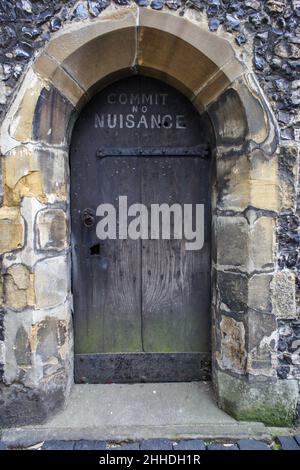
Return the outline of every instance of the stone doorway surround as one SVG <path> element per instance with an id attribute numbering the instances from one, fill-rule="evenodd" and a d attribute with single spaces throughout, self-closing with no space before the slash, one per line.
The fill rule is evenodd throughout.
<path id="1" fill-rule="evenodd" d="M 234 39 L 227 33 L 213 34 L 208 32 L 197 12 L 189 11 L 184 18 L 171 11 L 156 11 L 134 5 L 118 7 L 112 5 L 103 12 L 100 18 L 66 26 L 56 34 L 29 68 L 1 129 L 4 200 L 0 213 L 0 251 L 3 257 L 4 304 L 0 316 L 0 372 L 3 382 L 0 387 L 0 425 L 16 425 L 42 422 L 66 403 L 73 383 L 73 349 L 70 244 L 68 150 L 73 125 L 81 109 L 96 92 L 117 79 L 139 73 L 160 79 L 177 88 L 189 98 L 201 113 L 208 113 L 215 131 L 215 175 L 213 185 L 212 353 L 213 363 L 213 383 L 220 407 L 237 419 L 259 421 L 274 425 L 288 425 L 294 416 L 298 392 L 297 381 L 276 378 L 277 319 L 283 317 L 285 307 L 295 308 L 294 288 L 289 275 L 276 271 L 275 225 L 281 203 L 277 148 L 278 133 L 274 117 L 246 57 L 240 57 L 234 45 Z"/>

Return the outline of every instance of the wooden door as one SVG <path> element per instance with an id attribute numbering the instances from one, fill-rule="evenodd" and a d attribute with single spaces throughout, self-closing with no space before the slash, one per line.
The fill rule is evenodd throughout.
<path id="1" fill-rule="evenodd" d="M 210 372 L 210 162 L 209 153 L 202 150 L 208 139 L 206 124 L 186 99 L 173 89 L 155 80 L 136 77 L 116 83 L 95 97 L 83 112 L 75 126 L 71 150 L 71 193 L 73 285 L 75 342 L 75 382 L 101 383 L 114 382 L 208 380 Z M 150 210 L 151 204 L 179 204 L 183 210 L 186 204 L 203 204 L 205 217 L 204 232 L 204 244 L 201 250 L 186 251 L 186 239 L 150 239 L 113 239 L 99 240 L 96 231 L 98 219 L 96 214 L 99 204 L 110 204 L 115 207 L 118 221 L 118 199 L 126 195 L 128 207 L 139 202 Z M 151 235 L 151 219 L 149 219 L 149 235 Z"/>

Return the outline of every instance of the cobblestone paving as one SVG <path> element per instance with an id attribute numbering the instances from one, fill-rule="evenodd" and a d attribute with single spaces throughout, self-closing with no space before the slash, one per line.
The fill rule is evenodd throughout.
<path id="1" fill-rule="evenodd" d="M 211 443 L 198 439 L 177 441 L 177 442 L 166 439 L 150 439 L 139 442 L 125 443 L 115 443 L 103 441 L 80 440 L 76 441 L 51 440 L 40 443 L 26 449 L 33 450 L 109 450 L 124 451 L 138 450 L 147 451 L 154 450 L 179 451 L 212 450 L 216 451 L 223 450 L 232 450 L 236 451 L 243 450 L 296 450 L 300 451 L 300 435 L 296 436 L 283 436 L 276 438 L 272 444 L 268 444 L 264 442 L 251 439 L 244 439 L 237 442 L 224 444 L 215 442 Z M 4 443 L 0 441 L 0 450 L 11 450 Z"/>

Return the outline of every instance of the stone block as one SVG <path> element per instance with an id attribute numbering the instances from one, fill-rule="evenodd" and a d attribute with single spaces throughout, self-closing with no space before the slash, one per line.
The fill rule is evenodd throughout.
<path id="1" fill-rule="evenodd" d="M 272 308 L 270 284 L 273 278 L 271 274 L 255 274 L 249 279 L 248 288 L 248 307 L 257 311 L 266 312 L 271 312 Z"/>
<path id="2" fill-rule="evenodd" d="M 53 87 L 44 87 L 41 91 L 37 101 L 34 113 L 32 127 L 32 132 L 33 140 L 46 143 L 49 145 L 55 145 L 63 147 L 70 141 L 70 133 L 72 128 L 72 124 L 77 115 L 74 106 L 69 102 L 67 98 L 62 95 Z"/>
<path id="3" fill-rule="evenodd" d="M 218 216 L 214 222 L 214 227 L 216 240 L 215 244 L 217 252 L 216 261 L 219 266 L 234 266 L 246 269 L 249 255 L 248 251 L 249 237 L 249 228 L 247 220 L 244 217 Z"/>
<path id="4" fill-rule="evenodd" d="M 60 91 L 62 95 L 66 97 L 73 105 L 79 107 L 85 102 L 87 98 L 85 94 L 85 90 L 81 88 L 71 76 L 62 68 L 60 66 L 55 59 L 51 57 L 47 54 L 44 51 L 37 59 L 33 65 L 34 70 L 41 76 L 45 79 L 50 81 L 55 88 Z"/>
<path id="5" fill-rule="evenodd" d="M 235 444 L 226 444 L 216 443 L 212 443 L 207 446 L 207 450 L 210 451 L 231 451 L 229 450 L 235 451 L 239 450 L 237 445 Z"/>
<path id="6" fill-rule="evenodd" d="M 12 110 L 12 116 L 10 116 L 10 136 L 20 142 L 30 142 L 32 139 L 32 132 L 35 109 L 38 100 L 42 89 L 45 87 L 45 82 L 41 80 L 30 68 L 23 82 L 16 101 Z"/>
<path id="7" fill-rule="evenodd" d="M 271 284 L 273 306 L 273 310 L 277 318 L 288 319 L 297 318 L 296 305 L 296 297 L 295 293 L 296 285 L 296 278 L 294 273 L 290 271 L 280 271 L 275 273 L 274 277 Z"/>
<path id="8" fill-rule="evenodd" d="M 220 323 L 221 347 L 221 352 L 218 359 L 219 365 L 222 369 L 228 369 L 240 374 L 245 373 L 246 362 L 247 356 L 245 342 L 245 328 L 243 323 L 239 322 L 232 318 L 227 316 L 222 316 L 222 319 Z"/>
<path id="9" fill-rule="evenodd" d="M 258 209 L 262 209 L 272 211 L 278 211 L 279 207 L 279 190 L 278 167 L 278 159 L 276 155 L 270 158 L 268 158 L 260 149 L 252 152 L 249 156 L 250 169 L 249 174 L 249 186 L 250 192 L 249 205 Z"/>
<path id="10" fill-rule="evenodd" d="M 247 325 L 248 329 L 248 338 L 247 347 L 248 351 L 247 372 L 252 375 L 259 376 L 276 377 L 277 355 L 277 342 L 278 338 L 276 317 L 271 314 L 252 311 L 248 313 L 248 321 Z"/>
<path id="11" fill-rule="evenodd" d="M 106 443 L 105 441 L 85 440 L 80 440 L 75 442 L 74 450 L 106 450 Z"/>
<path id="12" fill-rule="evenodd" d="M 218 271 L 217 276 L 217 290 L 219 294 L 220 306 L 221 309 L 226 311 L 231 311 L 235 313 L 246 312 L 248 307 L 248 280 L 247 276 L 239 273 L 237 273 Z"/>
<path id="13" fill-rule="evenodd" d="M 6 306 L 15 310 L 22 310 L 28 306 L 32 306 L 35 302 L 34 285 L 34 275 L 30 272 L 26 266 L 20 264 L 16 264 L 9 267 L 4 277 L 5 304 Z"/>
<path id="14" fill-rule="evenodd" d="M 43 422 L 64 406 L 66 398 L 66 387 L 64 374 L 60 373 L 55 375 L 51 381 L 40 381 L 38 386 L 27 388 L 20 384 L 13 384 L 9 387 L 0 384 L 0 423 L 2 427 L 7 427 L 19 425 L 36 424 Z"/>
<path id="15" fill-rule="evenodd" d="M 49 451 L 51 450 L 62 451 L 66 450 L 67 451 L 74 450 L 75 441 L 55 440 L 49 440 L 44 442 L 42 447 L 42 451 L 45 450 Z"/>
<path id="16" fill-rule="evenodd" d="M 267 425 L 276 426 L 282 426 L 291 425 L 294 419 L 298 395 L 298 384 L 296 380 L 258 380 L 249 382 L 246 378 L 232 376 L 222 371 L 216 371 L 216 375 L 219 404 L 223 410 L 230 414 L 238 420 L 262 422 Z"/>
<path id="17" fill-rule="evenodd" d="M 37 237 L 38 249 L 43 250 L 53 250 L 60 251 L 66 248 L 68 243 L 67 236 L 67 223 L 66 214 L 63 210 L 59 209 L 47 209 L 40 211 L 37 215 L 36 225 L 37 233 Z"/>
<path id="18" fill-rule="evenodd" d="M 139 442 L 134 442 L 136 443 L 130 443 L 122 445 L 118 447 L 113 448 L 115 449 L 109 449 L 112 450 L 120 451 L 127 450 L 131 451 L 134 450 L 140 450 L 140 446 Z"/>
<path id="19" fill-rule="evenodd" d="M 63 256 L 49 258 L 38 262 L 35 267 L 35 282 L 36 304 L 36 309 L 49 308 L 61 304 L 65 301 L 67 296 L 69 293 L 69 267 L 67 259 Z"/>
<path id="20" fill-rule="evenodd" d="M 4 297 L 3 279 L 1 275 L 0 276 L 0 308 L 3 305 Z M 1 341 L 1 337 L 0 339 Z"/>
<path id="21" fill-rule="evenodd" d="M 225 74 L 229 84 L 243 73 L 243 66 L 235 59 L 233 47 L 228 40 L 221 40 L 216 34 L 208 32 L 206 27 L 202 28 L 200 23 L 195 23 L 195 18 L 191 10 L 187 10 L 183 21 L 179 16 L 165 9 L 161 11 L 154 11 L 150 9 L 143 8 L 139 10 L 140 36 L 139 53 L 143 59 L 143 46 L 145 46 L 146 51 L 149 55 L 149 59 L 153 60 L 167 39 L 166 37 L 162 38 L 160 43 L 154 54 L 150 54 L 151 46 L 147 40 L 149 36 L 145 37 L 144 33 L 147 29 L 150 34 L 154 30 L 165 32 L 165 36 L 178 36 L 178 31 L 180 31 L 180 37 L 184 43 L 200 53 L 205 59 L 210 58 L 213 63 L 216 64 L 216 69 L 226 70 Z M 209 68 L 200 72 L 197 65 L 199 61 L 193 62 L 192 55 L 190 55 L 190 63 L 187 65 L 191 75 L 205 76 L 205 70 L 206 74 L 205 83 L 209 82 Z M 170 59 L 169 53 L 166 63 L 169 65 L 175 55 Z M 179 68 L 183 68 L 184 60 L 187 59 L 183 57 Z M 186 75 L 186 71 L 179 70 L 175 73 L 182 73 Z M 157 36 L 157 31 L 153 33 Z M 201 88 L 201 82 L 199 88 Z"/>
<path id="22" fill-rule="evenodd" d="M 278 211 L 279 205 L 279 195 L 278 164 L 277 157 L 268 158 L 260 151 L 255 151 L 248 155 L 231 156 L 223 157 L 217 159 L 218 208 L 223 210 L 244 211 L 248 206 L 271 211 Z"/>
<path id="23" fill-rule="evenodd" d="M 69 96 L 74 103 L 73 97 L 77 98 L 79 90 L 74 87 L 74 82 L 85 92 L 95 86 L 102 80 L 113 74 L 120 74 L 120 71 L 131 70 L 135 67 L 137 58 L 137 46 L 136 35 L 138 6 L 134 3 L 124 8 L 116 9 L 113 4 L 101 13 L 101 19 L 96 19 L 79 24 L 78 22 L 65 28 L 49 43 L 46 49 L 47 56 L 58 65 L 57 70 L 48 60 L 45 64 L 45 57 L 41 56 L 37 63 L 38 70 L 60 89 L 64 88 L 63 83 L 64 71 L 71 79 L 65 80 Z M 105 60 L 97 60 L 100 51 L 105 52 Z"/>
<path id="24" fill-rule="evenodd" d="M 246 73 L 234 82 L 233 86 L 239 96 L 246 114 L 245 118 L 248 128 L 248 138 L 255 144 L 251 147 L 255 148 L 258 143 L 264 152 L 269 155 L 273 155 L 275 151 L 278 141 L 278 137 L 277 128 L 273 117 L 269 110 L 269 106 L 261 92 L 258 81 L 253 73 Z"/>
<path id="25" fill-rule="evenodd" d="M 24 223 L 21 217 L 19 209 L 14 207 L 8 207 L 4 206 L 0 208 L 0 254 L 16 250 L 22 248 L 24 243 Z"/>
<path id="26" fill-rule="evenodd" d="M 218 144 L 221 145 L 232 144 L 236 145 L 244 143 L 247 133 L 247 123 L 245 111 L 242 103 L 237 92 L 231 88 L 224 92 L 222 96 L 213 104 L 209 108 L 209 113 L 214 125 Z"/>
<path id="27" fill-rule="evenodd" d="M 281 450 L 295 450 L 300 451 L 300 447 L 295 439 L 291 436 L 280 436 L 278 437 L 277 438 L 277 442 L 278 441 L 281 447 Z"/>
<path id="28" fill-rule="evenodd" d="M 240 156 L 234 156 L 217 158 L 216 162 L 217 172 L 217 189 L 218 193 L 217 200 L 217 207 L 222 210 L 243 211 L 249 206 L 250 200 L 249 165 L 248 157 L 245 154 Z"/>
<path id="29" fill-rule="evenodd" d="M 258 218 L 251 226 L 250 235 L 250 251 L 249 270 L 262 270 L 274 268 L 275 252 L 275 218 L 271 217 L 263 217 Z"/>
<path id="30" fill-rule="evenodd" d="M 10 152 L 7 156 L 3 158 L 4 201 L 13 205 L 20 205 L 20 200 L 24 197 L 34 197 L 41 203 L 58 201 L 66 199 L 67 189 L 67 165 L 68 159 L 66 151 L 57 150 L 38 149 L 33 147 L 24 146 L 20 146 Z"/>
<path id="31" fill-rule="evenodd" d="M 172 443 L 170 440 L 164 439 L 149 439 L 141 442 L 140 446 L 140 450 L 172 450 L 173 448 Z"/>
<path id="32" fill-rule="evenodd" d="M 278 150 L 279 156 L 279 173 L 280 195 L 280 213 L 289 213 L 294 212 L 296 207 L 297 201 L 297 184 L 298 178 L 299 156 L 299 152 L 300 146 L 291 144 L 289 145 L 281 145 Z"/>
<path id="33" fill-rule="evenodd" d="M 181 84 L 181 91 L 185 91 L 192 96 L 203 86 L 209 77 L 213 76 L 217 69 L 216 64 L 206 56 L 176 35 L 167 33 L 160 30 L 142 26 L 139 30 L 138 59 L 138 63 L 139 69 L 143 72 L 149 71 L 156 78 L 167 80 L 169 84 L 176 83 Z M 170 57 L 169 50 L 177 51 Z M 170 83 L 170 76 L 172 78 Z"/>
<path id="34" fill-rule="evenodd" d="M 177 451 L 179 450 L 183 450 L 187 451 L 192 450 L 205 450 L 205 444 L 203 440 L 197 439 L 194 439 L 190 440 L 183 440 L 179 442 L 175 445 L 174 443 L 173 448 L 173 449 Z"/>
<path id="35" fill-rule="evenodd" d="M 241 450 L 271 450 L 271 449 L 265 442 L 254 440 L 256 439 L 242 439 L 237 442 L 237 443 L 238 448 Z"/>

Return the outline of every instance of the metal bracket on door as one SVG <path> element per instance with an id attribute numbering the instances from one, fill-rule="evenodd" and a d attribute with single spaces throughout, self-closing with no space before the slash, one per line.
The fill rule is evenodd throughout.
<path id="1" fill-rule="evenodd" d="M 101 148 L 97 150 L 96 156 L 101 159 L 107 157 L 122 157 L 145 156 L 162 157 L 166 156 L 175 157 L 180 157 L 193 156 L 208 159 L 210 156 L 210 150 L 208 144 L 202 144 L 197 146 L 189 147 L 145 147 L 123 148 Z"/>

